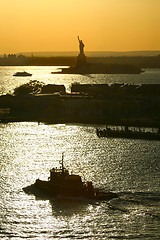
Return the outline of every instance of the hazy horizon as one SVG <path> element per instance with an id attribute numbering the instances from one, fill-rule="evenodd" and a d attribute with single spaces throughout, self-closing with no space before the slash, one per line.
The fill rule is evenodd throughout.
<path id="1" fill-rule="evenodd" d="M 125 52 L 115 51 L 86 51 L 85 54 L 88 57 L 106 57 L 113 56 L 111 57 L 122 56 L 156 56 L 160 55 L 160 50 L 158 51 L 129 51 Z M 45 51 L 43 52 L 28 52 L 10 53 L 10 54 L 23 55 L 27 57 L 64 57 L 73 56 L 77 56 L 79 52 L 77 51 Z M 1 54 L 0 54 L 1 57 L 5 56 Z"/>

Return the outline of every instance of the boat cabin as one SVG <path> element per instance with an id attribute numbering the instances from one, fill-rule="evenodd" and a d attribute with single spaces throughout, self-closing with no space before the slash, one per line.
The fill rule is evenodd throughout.
<path id="1" fill-rule="evenodd" d="M 49 178 L 50 182 L 58 183 L 63 182 L 67 182 L 69 184 L 76 185 L 80 185 L 82 184 L 82 180 L 80 176 L 78 175 L 70 175 L 67 169 L 63 168 L 63 169 L 52 168 L 50 171 L 50 176 Z"/>
<path id="2" fill-rule="evenodd" d="M 79 175 L 69 174 L 69 171 L 64 167 L 63 162 L 63 156 L 62 154 L 61 168 L 52 168 L 50 171 L 50 172 L 49 182 L 52 184 L 60 187 L 60 189 L 63 189 L 63 195 L 66 190 L 67 192 L 67 194 L 72 192 L 73 196 L 75 194 L 80 194 L 80 192 L 83 196 L 84 192 L 89 195 L 93 195 L 94 191 L 94 189 L 92 183 L 93 182 L 82 182 L 82 180 L 80 176 Z"/>
<path id="3" fill-rule="evenodd" d="M 62 169 L 52 168 L 50 171 L 50 179 L 49 177 L 50 181 L 55 181 L 57 179 L 63 179 L 61 178 L 66 179 L 69 175 L 69 173 L 67 169 L 63 168 Z"/>

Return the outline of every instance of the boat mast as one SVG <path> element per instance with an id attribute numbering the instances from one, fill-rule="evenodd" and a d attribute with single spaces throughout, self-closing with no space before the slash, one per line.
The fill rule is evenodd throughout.
<path id="1" fill-rule="evenodd" d="M 64 162 L 63 164 L 64 157 L 64 153 L 62 153 L 62 173 L 64 170 Z"/>

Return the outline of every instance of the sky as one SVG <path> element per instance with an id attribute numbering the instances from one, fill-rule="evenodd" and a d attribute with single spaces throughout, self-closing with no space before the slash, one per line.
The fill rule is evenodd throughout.
<path id="1" fill-rule="evenodd" d="M 8 53 L 29 52 L 67 51 L 78 51 L 78 43 L 77 36 L 79 35 L 85 45 L 85 51 L 153 51 L 160 50 L 160 0 L 22 0 L 0 0 L 0 54 Z"/>

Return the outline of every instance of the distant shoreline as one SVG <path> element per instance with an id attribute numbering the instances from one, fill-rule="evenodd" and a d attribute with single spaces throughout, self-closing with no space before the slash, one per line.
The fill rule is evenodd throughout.
<path id="1" fill-rule="evenodd" d="M 18 56 L 14 55 L 9 55 L 4 58 L 0 58 L 0 66 L 75 66 L 77 62 L 77 56 L 63 57 L 32 57 L 26 57 L 22 55 Z M 145 57 L 139 56 L 133 56 L 127 57 L 127 56 L 107 57 L 87 57 L 87 63 L 91 63 L 116 64 L 121 64 L 132 65 L 136 66 L 140 68 L 160 68 L 160 55 L 156 55 L 158 56 L 143 56 Z"/>
<path id="2" fill-rule="evenodd" d="M 86 57 L 117 57 L 121 56 L 125 57 L 142 56 L 140 57 L 149 56 L 156 56 L 160 55 L 160 49 L 158 52 L 158 50 L 156 51 L 85 51 L 85 52 Z M 76 56 L 78 55 L 78 51 L 53 51 L 49 52 L 45 51 L 47 52 L 24 52 L 16 53 L 16 56 L 21 55 L 23 55 L 27 57 L 33 57 L 31 56 L 38 57 L 71 57 Z M 3 57 L 3 55 L 0 55 L 0 57 Z"/>

